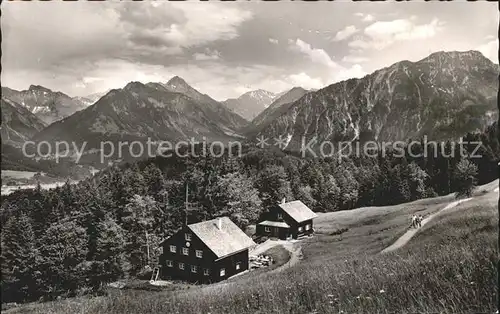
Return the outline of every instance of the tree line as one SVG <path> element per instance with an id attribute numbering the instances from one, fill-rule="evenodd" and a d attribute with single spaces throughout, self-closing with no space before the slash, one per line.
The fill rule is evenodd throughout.
<path id="1" fill-rule="evenodd" d="M 81 293 L 99 293 L 104 284 L 119 279 L 145 276 L 145 268 L 159 256 L 159 242 L 179 229 L 182 225 L 227 215 L 243 229 L 257 221 L 262 212 L 283 198 L 301 200 L 316 212 L 329 212 L 367 206 L 393 205 L 418 199 L 456 192 L 460 195 L 470 195 L 475 184 L 483 184 L 498 178 L 497 164 L 500 156 L 497 127 L 495 123 L 483 133 L 466 134 L 464 141 L 481 141 L 480 158 L 464 158 L 450 141 L 436 147 L 429 146 L 427 156 L 413 158 L 408 155 L 397 157 L 390 150 L 378 152 L 377 156 L 350 157 L 339 160 L 335 158 L 300 158 L 292 153 L 269 149 L 263 150 L 248 146 L 240 158 L 226 154 L 219 158 L 209 157 L 160 157 L 109 168 L 77 184 L 69 184 L 50 190 L 35 189 L 18 191 L 2 198 L 0 217 L 3 228 L 1 234 L 2 302 L 19 302 L 75 295 Z M 423 144 L 411 146 L 414 156 L 424 149 Z M 465 146 L 470 154 L 475 147 Z"/>

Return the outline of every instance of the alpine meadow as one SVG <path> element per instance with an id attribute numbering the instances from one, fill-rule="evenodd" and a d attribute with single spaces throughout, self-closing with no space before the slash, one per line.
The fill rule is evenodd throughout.
<path id="1" fill-rule="evenodd" d="M 2 2 L 1 137 L 2 141 L 1 244 L 1 289 L 2 313 L 138 313 L 217 314 L 478 313 L 498 314 L 499 180 L 500 154 L 499 127 L 499 6 L 494 2 L 273 2 L 119 1 L 97 2 Z"/>

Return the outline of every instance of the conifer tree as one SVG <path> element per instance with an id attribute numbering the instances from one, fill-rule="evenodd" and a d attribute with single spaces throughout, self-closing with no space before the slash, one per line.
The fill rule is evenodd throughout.
<path id="1" fill-rule="evenodd" d="M 42 275 L 40 276 L 44 279 L 42 291 L 48 296 L 55 297 L 68 292 L 74 292 L 80 287 L 84 286 L 86 282 L 85 270 L 88 240 L 86 230 L 80 226 L 74 221 L 66 218 L 65 220 L 55 223 L 49 227 L 39 241 L 40 245 L 41 262 L 37 265 Z"/>
<path id="2" fill-rule="evenodd" d="M 125 232 L 118 224 L 108 217 L 101 221 L 100 221 L 96 227 L 98 234 L 96 241 L 96 250 L 91 269 L 91 286 L 95 289 L 99 287 L 104 282 L 111 282 L 116 280 L 125 276 L 130 267 L 126 259 L 124 250 L 125 250 L 126 241 Z"/>
<path id="3" fill-rule="evenodd" d="M 457 165 L 454 174 L 454 178 L 455 184 L 457 188 L 456 195 L 457 198 L 465 196 L 466 197 L 470 197 L 472 194 L 477 184 L 477 180 L 476 178 L 478 171 L 477 166 L 467 159 L 462 159 Z"/>
<path id="4" fill-rule="evenodd" d="M 29 218 L 24 212 L 20 212 L 10 218 L 2 228 L 1 239 L 2 248 L 1 252 L 2 286 L 2 300 L 5 302 L 15 302 L 32 299 L 36 298 L 38 289 L 34 276 L 34 270 L 38 261 L 39 253 L 36 247 L 35 235 Z"/>

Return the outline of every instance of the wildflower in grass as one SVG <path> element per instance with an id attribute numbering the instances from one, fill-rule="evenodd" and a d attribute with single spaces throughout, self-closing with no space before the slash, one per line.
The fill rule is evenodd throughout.
<path id="1" fill-rule="evenodd" d="M 384 291 L 386 290 L 382 289 L 378 292 L 382 294 L 386 292 Z"/>

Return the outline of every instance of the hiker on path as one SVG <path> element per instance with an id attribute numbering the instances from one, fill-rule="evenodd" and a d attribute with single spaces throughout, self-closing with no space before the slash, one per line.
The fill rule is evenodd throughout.
<path id="1" fill-rule="evenodd" d="M 416 228 L 417 226 L 417 216 L 414 214 L 411 219 L 411 223 L 410 228 Z"/>
<path id="2" fill-rule="evenodd" d="M 422 215 L 418 215 L 417 221 L 418 223 L 418 227 L 421 227 L 422 219 L 423 221 L 423 216 Z"/>

